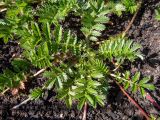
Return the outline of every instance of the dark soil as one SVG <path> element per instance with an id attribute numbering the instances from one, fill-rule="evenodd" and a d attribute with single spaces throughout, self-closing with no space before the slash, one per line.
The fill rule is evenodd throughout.
<path id="1" fill-rule="evenodd" d="M 152 76 L 152 83 L 157 87 L 155 91 L 149 93 L 160 103 L 160 42 L 160 22 L 155 20 L 155 14 L 154 10 L 160 4 L 159 0 L 144 0 L 144 3 L 133 25 L 128 34 L 129 38 L 135 41 L 140 43 L 143 47 L 142 51 L 145 57 L 145 61 L 138 61 L 134 63 L 131 67 L 131 71 L 135 71 L 140 70 L 144 76 Z M 45 91 L 44 98 L 36 101 L 31 101 L 26 104 L 15 110 L 10 110 L 13 106 L 18 104 L 27 98 L 28 90 L 22 91 L 20 95 L 16 96 L 12 96 L 10 92 L 11 91 L 7 92 L 5 96 L 0 96 L 0 115 L 2 120 L 78 120 L 82 118 L 82 111 L 79 112 L 76 107 L 76 105 L 73 105 L 72 109 L 68 109 L 63 102 L 60 102 L 54 98 L 55 94 L 53 91 Z M 122 93 L 115 83 L 111 89 L 110 89 L 107 101 L 105 107 L 98 107 L 97 109 L 89 108 L 87 115 L 88 120 L 142 120 L 144 119 L 140 112 Z M 16 42 L 10 42 L 6 45 L 0 42 L 0 73 L 4 69 L 10 66 L 10 62 L 13 57 L 21 54 L 21 50 Z M 113 25 L 107 25 L 109 29 L 105 31 L 102 38 L 106 38 L 111 35 L 115 35 L 122 32 L 128 24 L 128 23 L 132 16 L 128 15 L 121 18 L 117 18 L 116 16 L 112 17 Z M 148 100 L 141 97 L 140 92 L 135 94 L 130 94 L 144 109 L 148 113 L 160 117 L 160 111 L 149 102 Z M 39 77 L 29 81 L 26 85 L 29 90 L 36 86 L 41 86 L 44 81 L 39 75 Z"/>

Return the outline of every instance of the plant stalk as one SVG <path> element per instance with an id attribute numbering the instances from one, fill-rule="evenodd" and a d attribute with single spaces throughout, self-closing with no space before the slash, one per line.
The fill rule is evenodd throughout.
<path id="1" fill-rule="evenodd" d="M 120 89 L 124 94 L 125 95 L 126 95 L 129 100 L 138 108 L 147 120 L 150 120 L 151 119 L 149 115 L 145 112 L 141 106 L 131 97 L 130 96 L 123 88 L 119 83 L 115 81 L 117 85 L 118 85 Z"/>
<path id="2" fill-rule="evenodd" d="M 84 107 L 83 116 L 82 120 L 86 120 L 87 116 L 86 118 L 87 114 L 87 102 L 85 102 Z"/>
<path id="3" fill-rule="evenodd" d="M 125 37 L 127 33 L 131 27 L 133 23 L 134 22 L 137 15 L 140 9 L 142 4 L 142 0 L 140 0 L 140 2 L 138 4 L 138 8 L 136 12 L 132 18 L 124 32 L 122 33 L 122 37 Z"/>
<path id="4" fill-rule="evenodd" d="M 155 107 L 158 107 L 156 108 L 160 110 L 160 105 L 155 101 L 157 100 L 154 100 L 152 96 L 147 92 L 146 97 L 146 99 L 150 101 Z"/>

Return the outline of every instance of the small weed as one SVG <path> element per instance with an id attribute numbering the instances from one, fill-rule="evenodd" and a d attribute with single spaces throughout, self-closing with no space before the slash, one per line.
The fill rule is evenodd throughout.
<path id="1" fill-rule="evenodd" d="M 43 86 L 34 89 L 28 97 L 32 100 L 37 99 L 43 96 L 44 89 L 54 89 L 57 94 L 57 98 L 64 101 L 68 107 L 71 107 L 73 101 L 78 101 L 77 109 L 82 109 L 85 103 L 86 103 L 96 108 L 98 104 L 103 106 L 110 86 L 109 81 L 117 82 L 124 86 L 125 89 L 130 89 L 134 92 L 140 91 L 143 96 L 145 96 L 145 89 L 154 90 L 154 85 L 149 83 L 150 79 L 147 77 L 142 78 L 140 72 L 136 72 L 133 76 L 129 71 L 124 71 L 123 64 L 127 61 L 133 62 L 137 59 L 143 59 L 143 56 L 140 51 L 141 46 L 127 38 L 119 36 L 100 42 L 99 46 L 95 49 L 96 42 L 100 41 L 100 37 L 107 26 L 105 25 L 111 20 L 106 15 L 115 13 L 119 16 L 124 13 L 122 12 L 135 13 L 138 7 L 135 0 L 123 0 L 116 2 L 111 1 L 106 3 L 102 0 L 49 0 L 43 0 L 36 3 L 36 8 L 34 8 L 31 2 L 27 0 L 18 0 L 15 2 L 10 2 L 4 1 L 7 9 L 5 16 L 5 18 L 0 20 L 0 38 L 2 38 L 6 44 L 10 40 L 17 40 L 23 50 L 22 57 L 12 61 L 13 68 L 12 70 L 8 69 L 4 70 L 4 73 L 0 75 L 0 90 L 2 91 L 7 88 L 15 88 L 25 76 L 32 75 L 28 73 L 30 68 L 45 69 L 47 70 L 43 73 L 43 77 L 48 79 Z M 76 34 L 69 29 L 64 29 L 62 24 L 65 19 L 71 12 L 76 16 L 81 17 L 81 26 L 80 30 L 83 34 L 84 38 L 78 38 Z"/>

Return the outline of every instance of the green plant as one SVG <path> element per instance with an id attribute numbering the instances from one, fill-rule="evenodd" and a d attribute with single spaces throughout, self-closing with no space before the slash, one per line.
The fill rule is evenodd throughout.
<path id="1" fill-rule="evenodd" d="M 71 107 L 73 101 L 78 101 L 77 109 L 82 109 L 82 108 L 86 102 L 95 108 L 98 104 L 103 106 L 110 85 L 108 81 L 114 82 L 118 82 L 123 85 L 126 89 L 131 88 L 133 92 L 140 90 L 143 96 L 145 95 L 145 89 L 154 90 L 154 86 L 152 84 L 148 83 L 150 79 L 146 78 L 140 78 L 140 73 L 138 72 L 133 75 L 128 71 L 124 71 L 123 65 L 127 60 L 129 64 L 137 59 L 143 59 L 143 56 L 140 51 L 141 46 L 127 38 L 121 37 L 116 37 L 103 41 L 98 47 L 95 41 L 99 41 L 99 37 L 101 36 L 102 32 L 106 28 L 105 23 L 109 22 L 109 17 L 105 16 L 113 11 L 112 5 L 108 6 L 103 0 L 85 0 L 81 1 L 73 0 L 44 0 L 37 4 L 37 9 L 39 10 L 33 10 L 32 6 L 27 2 L 18 1 L 11 4 L 11 8 L 8 9 L 5 19 L 1 20 L 1 26 L 0 28 L 2 31 L 6 30 L 6 33 L 2 32 L 1 36 L 7 42 L 8 38 L 17 39 L 23 51 L 20 62 L 12 62 L 13 70 L 6 70 L 0 77 L 1 82 L 0 87 L 2 91 L 7 87 L 17 87 L 11 84 L 15 81 L 19 81 L 23 80 L 25 75 L 28 71 L 28 64 L 32 68 L 41 69 L 45 69 L 43 76 L 47 80 L 43 86 L 33 89 L 28 98 L 32 100 L 42 97 L 44 89 L 54 89 L 57 94 L 57 98 L 64 101 L 68 107 Z M 80 17 L 82 25 L 80 29 L 85 38 L 78 38 L 73 31 L 64 29 L 61 24 L 71 11 L 73 14 Z M 112 3 L 114 7 L 122 4 L 126 5 L 126 9 L 132 13 L 135 11 L 135 5 L 132 1 L 123 0 L 122 3 Z M 25 67 L 25 71 L 21 69 Z M 32 15 L 33 11 L 36 13 Z M 37 15 L 39 19 L 36 19 Z"/>
<path id="2" fill-rule="evenodd" d="M 1 91 L 7 88 L 15 88 L 19 86 L 20 81 L 26 80 L 25 79 L 26 75 L 29 69 L 29 62 L 22 59 L 21 59 L 17 58 L 19 59 L 14 59 L 11 64 L 12 64 L 12 69 L 7 69 L 3 71 L 3 74 L 0 74 L 0 89 Z"/>
<path id="3" fill-rule="evenodd" d="M 34 23 L 30 26 L 32 26 L 32 29 L 28 30 L 25 30 L 20 41 L 21 43 L 22 48 L 23 48 L 26 50 L 23 52 L 25 57 L 31 61 L 31 63 L 37 67 L 41 68 L 48 67 L 52 66 L 51 60 L 52 62 L 55 58 L 56 54 L 60 54 L 61 53 L 65 54 L 69 53 L 78 54 L 83 48 L 83 47 L 82 43 L 78 43 L 77 38 L 77 37 L 73 35 L 72 36 L 70 31 L 64 31 L 64 34 L 61 26 L 57 26 L 55 30 L 51 32 L 49 23 L 44 23 L 43 26 L 43 33 L 40 33 L 40 29 L 37 23 Z"/>
<path id="4" fill-rule="evenodd" d="M 138 2 L 137 4 L 136 0 L 121 0 L 122 3 L 125 7 L 127 12 L 130 12 L 131 14 L 135 13 L 138 8 Z"/>
<path id="5" fill-rule="evenodd" d="M 73 11 L 77 4 L 77 0 L 49 0 L 45 2 L 39 10 L 38 8 L 38 14 L 40 23 L 41 22 L 46 22 L 46 21 L 50 23 L 54 23 L 54 24 L 58 25 L 59 21 L 60 21 L 64 20 L 66 16 L 67 16 L 69 12 Z"/>
<path id="6" fill-rule="evenodd" d="M 117 62 L 119 64 L 123 63 L 125 59 L 126 61 L 127 59 L 133 62 L 135 59 L 139 57 L 139 58 L 143 59 L 143 57 L 139 51 L 137 50 L 141 48 L 141 46 L 139 44 L 133 43 L 134 42 L 125 38 L 115 37 L 117 38 L 110 39 L 112 40 L 105 41 L 105 43 L 101 45 L 100 46 L 99 52 L 104 59 L 109 59 L 111 61 Z"/>
<path id="7" fill-rule="evenodd" d="M 111 11 L 119 16 L 120 16 L 125 12 L 131 13 L 132 14 L 136 12 L 138 8 L 138 4 L 136 0 L 111 0 L 107 2 L 107 6 Z"/>
<path id="8" fill-rule="evenodd" d="M 158 20 L 160 20 L 160 9 L 157 9 L 155 10 L 156 16 L 155 18 Z"/>
<path id="9" fill-rule="evenodd" d="M 150 81 L 150 78 L 144 77 L 141 81 L 140 78 L 140 72 L 136 72 L 134 76 L 130 77 L 131 76 L 129 71 L 126 71 L 125 73 L 121 75 L 119 72 L 117 75 L 112 75 L 111 73 L 111 76 L 115 77 L 118 82 L 123 84 L 124 88 L 126 89 L 130 88 L 128 87 L 131 86 L 131 90 L 134 92 L 137 92 L 135 91 L 140 90 L 141 94 L 145 97 L 145 89 L 153 90 L 155 89 L 153 84 L 149 84 L 148 82 Z M 122 76 L 124 77 L 121 77 Z"/>
<path id="10" fill-rule="evenodd" d="M 32 9 L 28 4 L 27 2 L 24 2 L 20 0 L 17 0 L 19 1 L 13 3 L 7 2 L 9 4 L 6 4 L 7 11 L 5 17 L 5 19 L 0 19 L 0 38 L 3 38 L 4 42 L 7 43 L 9 39 L 15 39 L 15 37 L 19 35 L 21 30 L 24 28 L 29 21 L 33 20 Z"/>
<path id="11" fill-rule="evenodd" d="M 86 4 L 86 6 L 82 11 L 82 22 L 83 28 L 82 26 L 81 30 L 87 39 L 94 41 L 97 41 L 98 39 L 97 37 L 101 36 L 101 32 L 106 28 L 104 24 L 105 23 L 109 22 L 109 18 L 107 16 L 106 18 L 106 13 L 107 15 L 110 11 L 107 8 L 103 0 L 99 0 L 98 2 L 96 1 L 91 1 L 86 3 L 82 3 L 82 4 Z"/>

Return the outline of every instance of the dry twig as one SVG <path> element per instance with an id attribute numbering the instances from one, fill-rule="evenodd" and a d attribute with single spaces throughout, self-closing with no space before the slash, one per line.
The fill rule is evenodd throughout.
<path id="1" fill-rule="evenodd" d="M 13 107 L 12 109 L 16 109 L 22 105 L 26 103 L 32 99 L 29 98 L 25 100 L 19 104 Z"/>
<path id="2" fill-rule="evenodd" d="M 3 95 L 9 90 L 11 89 L 9 88 L 6 89 L 0 94 Z"/>
<path id="3" fill-rule="evenodd" d="M 42 73 L 47 69 L 45 68 L 44 68 L 40 70 L 33 75 L 33 77 L 35 77 Z"/>

